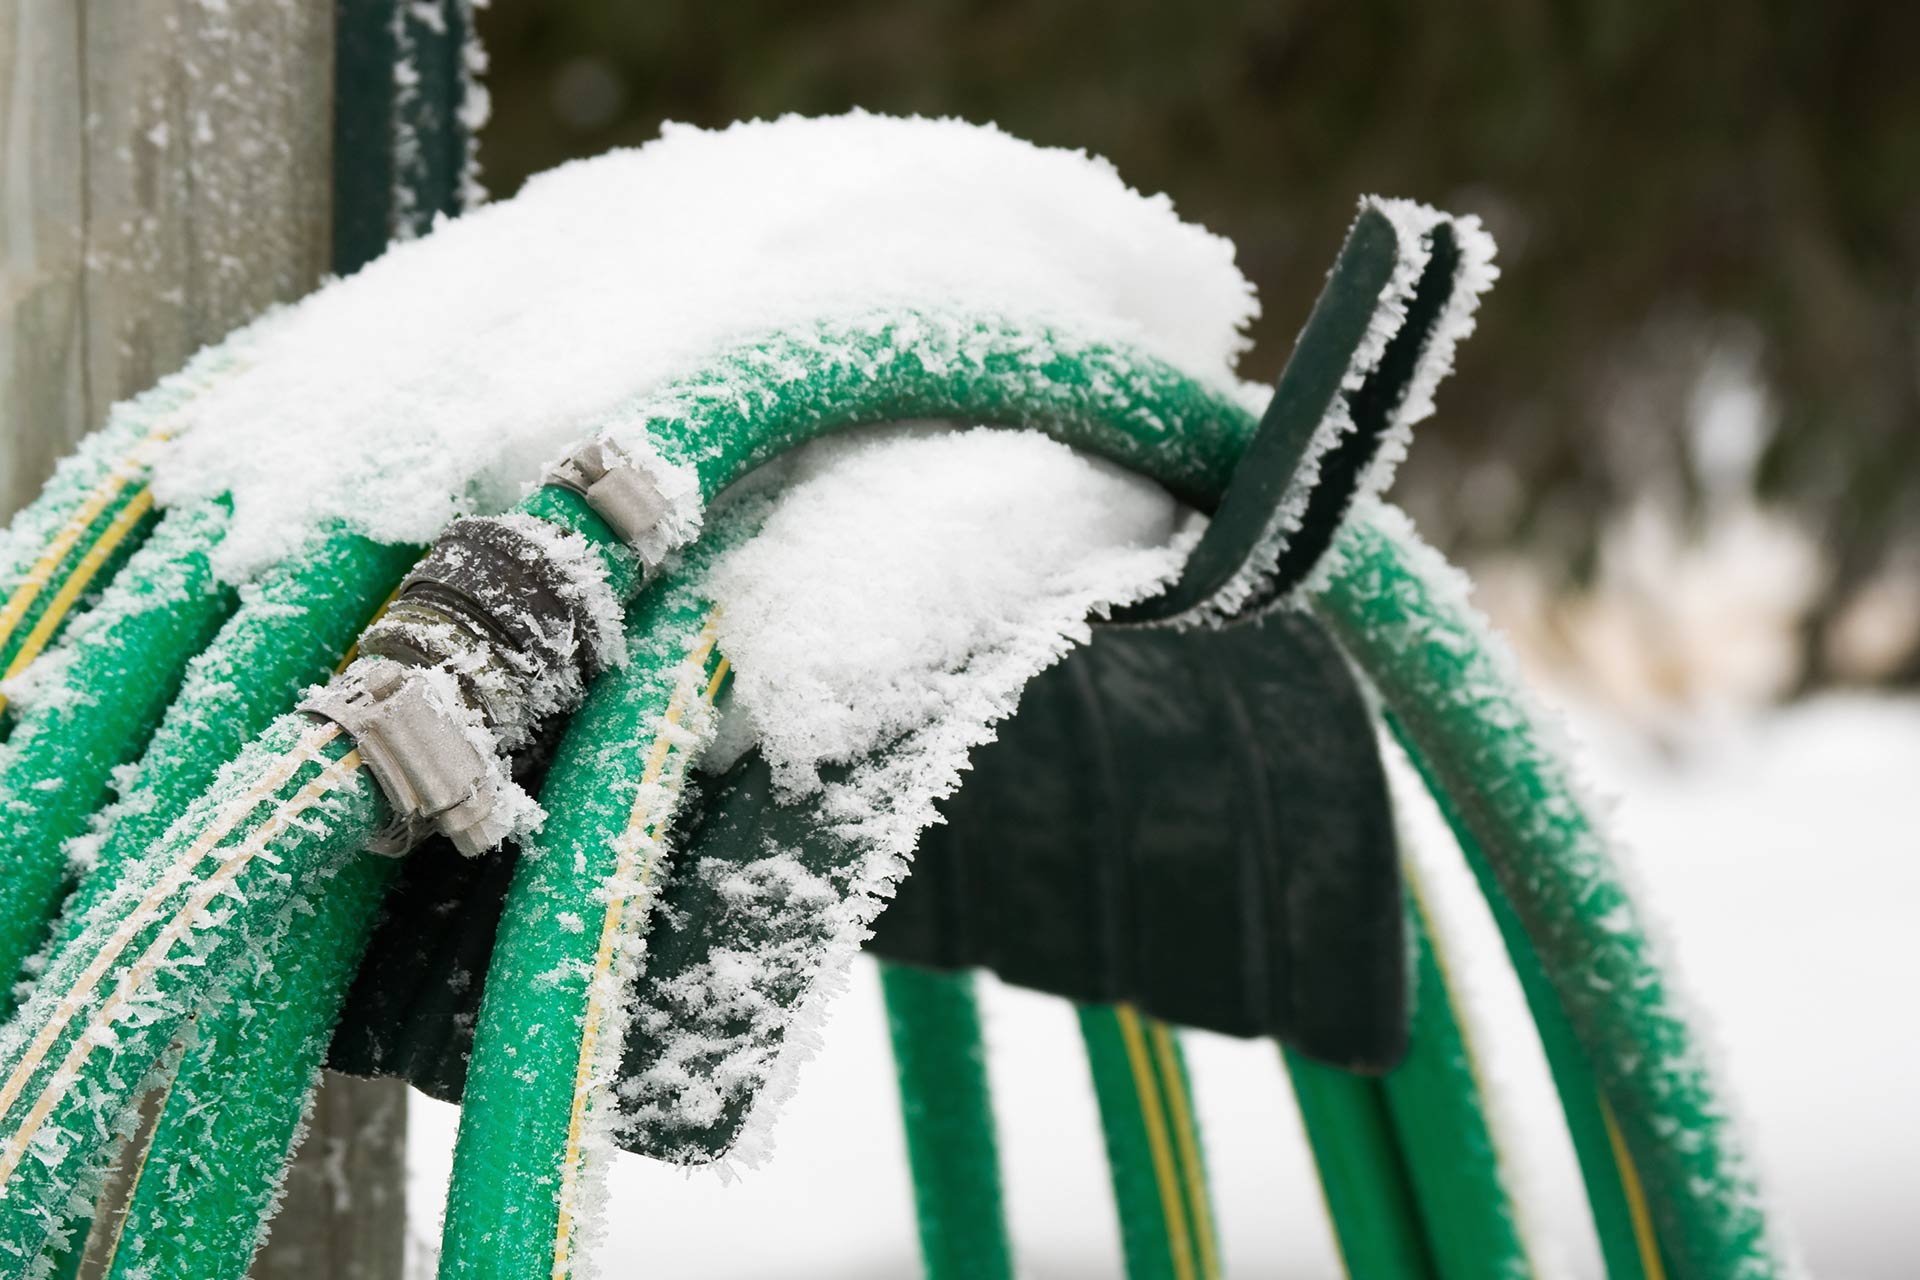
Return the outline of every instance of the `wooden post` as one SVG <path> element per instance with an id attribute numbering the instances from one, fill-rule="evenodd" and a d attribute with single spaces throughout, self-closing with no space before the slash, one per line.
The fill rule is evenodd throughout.
<path id="1" fill-rule="evenodd" d="M 269 305 L 308 293 L 332 262 L 334 4 L 327 0 L 0 0 L 0 508 L 10 512 L 32 497 L 56 461 L 122 397 L 137 391 Z M 255 1262 L 259 1280 L 400 1280 L 404 1247 L 404 1085 L 328 1077 L 270 1243 Z"/>

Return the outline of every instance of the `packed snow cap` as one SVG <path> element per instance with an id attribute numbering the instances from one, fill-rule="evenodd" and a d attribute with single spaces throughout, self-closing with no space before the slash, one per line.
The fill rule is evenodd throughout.
<path id="1" fill-rule="evenodd" d="M 455 219 L 231 340 L 238 362 L 186 414 L 188 428 L 159 461 L 155 492 L 165 504 L 231 492 L 235 516 L 218 565 L 227 577 L 243 577 L 292 552 L 316 530 L 336 521 L 385 541 L 426 543 L 455 515 L 497 512 L 516 500 L 545 464 L 613 410 L 736 343 L 783 327 L 854 318 L 902 305 L 984 311 L 1083 338 L 1133 344 L 1210 383 L 1227 388 L 1256 302 L 1227 241 L 1178 218 L 1168 200 L 1131 191 L 1106 162 L 1075 152 L 1034 147 L 988 126 L 859 115 L 740 124 L 717 132 L 669 125 L 655 143 L 564 166 L 534 179 L 514 198 Z"/>

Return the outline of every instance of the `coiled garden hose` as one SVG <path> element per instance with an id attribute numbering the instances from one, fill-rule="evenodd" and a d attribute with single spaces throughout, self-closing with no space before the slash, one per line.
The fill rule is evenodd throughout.
<path id="1" fill-rule="evenodd" d="M 276 967 L 238 976 L 223 1001 L 200 1012 L 191 1048 L 167 1088 L 169 1102 L 140 1161 L 133 1199 L 112 1227 L 114 1240 L 144 1241 L 166 1215 L 203 1224 L 191 1245 L 204 1263 L 221 1255 L 212 1225 L 235 1215 L 195 1201 L 195 1183 L 169 1162 L 181 1158 L 205 1179 L 199 1189 L 218 1202 L 270 1193 L 299 1118 L 280 1105 L 269 1106 L 285 1132 L 263 1133 L 252 1103 L 268 1094 L 276 1071 L 302 1082 L 312 1077 L 311 1053 L 290 1052 L 281 1040 L 317 1037 L 322 1052 L 338 1011 L 337 983 L 350 979 L 387 879 L 387 859 L 362 859 L 343 868 L 326 897 L 292 916 Z M 302 690 L 324 678 L 418 553 L 344 534 L 327 538 L 247 592 L 240 608 L 190 666 L 182 688 L 133 773 L 121 781 L 119 799 L 96 820 L 103 828 L 88 871 L 69 897 L 61 921 L 62 937 L 70 937 L 142 854 L 213 779 L 220 766 L 293 706 Z M 176 1143 L 170 1132 L 175 1125 L 246 1126 L 245 1142 L 211 1147 L 198 1132 Z M 209 1269 L 208 1275 L 240 1272 L 258 1234 L 258 1220 L 248 1220 L 239 1268 Z M 109 1250 L 116 1271 L 148 1255 L 139 1247 Z M 206 1152 L 235 1151 L 209 1179 Z M 259 1088 L 234 1096 L 233 1079 L 258 1080 Z"/>
<path id="2" fill-rule="evenodd" d="M 1439 568 L 1389 514 L 1350 517 L 1312 590 L 1312 602 L 1380 691 L 1397 729 L 1458 813 L 1530 938 L 1615 1114 L 1678 1275 L 1773 1274 L 1776 1268 L 1746 1173 L 1598 839 L 1473 618 L 1439 586 Z M 54 959 L 0 1055 L 0 1118 L 10 1136 L 0 1148 L 0 1251 L 30 1259 L 93 1172 L 146 1077 L 220 974 L 241 970 L 283 929 L 288 904 L 319 892 L 395 815 L 340 728 L 297 715 L 276 722 L 169 831 Z M 1116 348 L 1036 339 L 1012 325 L 904 313 L 871 323 L 782 336 L 743 350 L 607 423 L 608 439 L 642 431 L 667 460 L 691 466 L 703 497 L 784 448 L 838 426 L 934 415 L 1034 427 L 1148 473 L 1203 507 L 1216 499 L 1253 427 L 1244 410 L 1164 366 Z M 572 933 L 563 911 L 596 920 L 594 957 L 611 933 L 614 973 L 632 929 L 619 862 L 575 883 L 535 881 L 563 859 L 533 857 L 509 898 L 477 1040 L 449 1214 L 446 1274 L 567 1275 L 580 1203 L 567 1204 L 573 1138 L 584 1115 L 610 1103 L 606 1042 L 590 1017 L 592 981 L 573 983 L 553 1002 L 528 958 Z M 696 596 L 660 585 L 641 606 L 658 610 L 637 631 L 599 732 L 588 717 L 570 731 L 548 791 L 593 768 L 606 803 L 555 812 L 543 843 L 606 851 L 631 824 L 646 778 L 644 745 L 659 738 L 661 691 L 681 688 L 707 614 Z M 555 1018 L 568 1054 L 514 1061 L 537 1017 Z M 504 1150 L 538 1178 L 509 1180 L 480 1157 Z M 530 507 L 568 505 L 549 487 Z M 1683 1151 L 1662 1129 L 1699 1135 Z M 1595 969 L 1608 984 L 1605 999 L 1586 984 Z M 619 689 L 650 691 L 641 702 L 622 701 Z M 1678 1063 L 1679 1085 L 1658 1076 Z"/>
<path id="3" fill-rule="evenodd" d="M 65 902 L 62 929 L 70 933 L 119 882 L 125 871 L 215 778 L 220 766 L 296 704 L 301 692 L 329 675 L 420 553 L 418 548 L 382 544 L 358 535 L 339 533 L 321 540 L 247 590 L 238 609 L 188 665 L 179 690 L 132 771 L 119 781 L 117 799 L 95 820 L 100 833 L 90 853 L 88 869 Z"/>
<path id="4" fill-rule="evenodd" d="M 224 998 L 204 1011 L 174 1074 L 162 1087 L 163 1103 L 121 1217 L 107 1225 L 104 1276 L 125 1280 L 164 1276 L 244 1277 L 262 1240 L 340 1010 L 397 864 L 392 858 L 361 856 L 346 858 L 332 878 L 297 903 L 283 939 L 257 966 L 243 969 Z"/>
<path id="5" fill-rule="evenodd" d="M 995 368 L 988 360 L 968 367 L 964 385 L 976 393 L 959 402 L 932 394 L 943 381 L 953 386 L 950 369 L 931 379 L 918 360 L 901 360 L 890 333 L 877 334 L 843 333 L 802 345 L 788 341 L 760 349 L 759 358 L 724 362 L 706 377 L 707 395 L 678 390 L 632 416 L 655 424 L 670 457 L 674 441 L 700 440 L 705 451 L 694 459 L 705 491 L 737 474 L 742 460 L 757 461 L 830 425 L 936 414 L 1036 426 L 1167 479 L 1169 471 L 1181 473 L 1170 487 L 1202 501 L 1225 480 L 1235 442 L 1245 442 L 1252 425 L 1246 413 L 1168 373 L 1118 352 L 1100 352 L 1097 367 L 1128 370 L 1126 389 L 1209 412 L 1199 431 L 1183 435 L 1179 415 L 1153 411 L 1130 399 L 1111 436 L 1087 419 L 1098 412 L 1102 379 L 1086 361 L 1056 352 Z M 1377 526 L 1394 518 L 1375 513 L 1349 519 L 1313 588 L 1313 607 L 1330 618 L 1349 651 L 1381 688 L 1391 709 L 1404 704 L 1422 712 L 1426 700 L 1449 712 L 1439 719 L 1452 734 L 1486 738 L 1519 724 L 1507 682 L 1489 685 L 1478 667 L 1465 672 L 1481 678 L 1464 697 L 1446 683 L 1418 681 L 1421 642 L 1437 651 L 1463 633 L 1437 630 L 1438 621 L 1456 622 L 1451 613 L 1411 621 L 1406 612 L 1436 567 L 1409 568 Z M 1697 1105 L 1672 1114 L 1649 1068 L 1601 1078 L 1621 1096 L 1614 1102 L 1634 1164 L 1655 1170 L 1648 1178 L 1648 1198 L 1665 1202 L 1671 1230 L 1694 1237 L 1674 1255 L 1694 1259 L 1686 1275 L 1708 1276 L 1735 1260 L 1759 1275 L 1775 1265 L 1770 1245 L 1756 1229 L 1757 1209 L 1694 1211 L 1685 1205 L 1737 1200 L 1746 1207 L 1755 1203 L 1723 1126 L 1715 1123 L 1706 1134 L 1712 1154 L 1691 1153 L 1686 1171 L 1659 1168 L 1662 1145 L 1646 1121 L 1657 1114 L 1682 1123 L 1703 1110 Z M 1589 995 L 1573 1021 L 1586 1044 L 1640 1044 L 1662 1024 L 1644 1021 L 1645 1001 L 1629 1016 L 1617 1016 Z M 1525 813 L 1511 809 L 1483 825 L 1490 858 L 1525 854 L 1532 863 L 1564 850 L 1551 836 L 1590 832 L 1582 816 L 1571 827 L 1536 829 L 1532 847 L 1495 843 L 1488 836 L 1513 840 Z M 1562 893 L 1543 901 L 1516 868 L 1500 882 L 1535 930 L 1551 935 L 1558 915 L 1581 916 L 1588 900 Z M 504 972 L 498 985 L 491 981 L 479 1039 L 511 1046 L 526 1027 L 489 1014 L 509 1006 L 504 991 L 526 976 Z M 753 369 L 777 364 L 780 369 L 819 367 L 817 377 L 791 378 L 763 392 L 741 391 L 740 382 L 754 383 Z M 508 1121 L 487 1114 L 506 1105 L 502 1097 L 471 1097 L 462 1123 L 508 1129 Z M 1560 952 L 1560 967 L 1547 966 L 1557 989 L 1583 989 L 1585 978 L 1571 949 Z M 536 1189 L 515 1212 L 557 1224 L 560 1207 L 542 1201 L 545 1187 Z M 456 1172 L 455 1201 L 492 1178 L 482 1167 L 470 1163 Z M 1610 945 L 1631 944 L 1637 966 L 1651 965 L 1632 923 L 1611 916 L 1626 931 Z M 450 1218 L 447 1274 L 461 1274 L 460 1219 Z M 1582 833 L 1583 876 L 1605 871 L 1604 854 Z M 1475 794 L 1457 753 L 1448 793 Z M 1167 442 L 1176 463 L 1141 456 L 1143 446 L 1156 437 Z M 530 1255 L 492 1274 L 514 1274 L 543 1267 Z M 1074 413 L 1067 430 L 1047 416 L 1063 405 Z M 1660 990 L 1649 969 L 1639 969 L 1640 991 Z M 1526 768 L 1539 778 L 1540 761 L 1528 759 Z M 643 734 L 629 735 L 629 748 L 640 746 Z M 1468 647 L 1480 636 L 1467 630 Z M 1469 663 L 1455 656 L 1455 671 Z"/>
<path id="6" fill-rule="evenodd" d="M 0 1153 L 0 1250 L 32 1258 L 48 1235 L 64 1228 L 74 1191 L 83 1193 L 110 1151 L 115 1126 L 129 1116 L 149 1071 L 219 983 L 271 987 L 266 974 L 248 975 L 247 959 L 261 967 L 286 931 L 289 906 L 335 876 L 394 816 L 384 796 L 363 771 L 364 757 L 336 722 L 316 728 L 312 716 L 283 716 L 124 874 L 117 889 L 90 912 L 78 933 L 54 954 L 34 998 L 8 1029 L 0 1112 L 12 1135 Z M 523 505 L 561 522 L 577 517 L 607 548 L 602 573 L 631 588 L 631 565 L 606 528 L 572 495 L 544 491 Z M 379 589 L 381 556 L 348 567 L 348 577 Z M 289 796 L 282 794 L 307 765 L 323 760 L 320 777 Z M 111 1041 L 116 1051 L 83 1075 L 94 1045 Z M 59 1137 L 41 1146 L 32 1165 L 22 1164 L 29 1146 L 45 1132 Z M 357 950 L 345 947 L 337 989 L 350 977 Z M 353 926 L 365 932 L 378 899 L 370 899 Z M 245 820 L 273 800 L 257 830 Z M 293 1117 L 317 1062 L 306 1069 Z M 222 860 L 209 876 L 199 870 L 207 859 Z M 218 897 L 232 900 L 217 913 L 208 911 Z M 248 835 L 237 847 L 228 838 L 241 829 Z M 162 1162 L 186 1155 L 161 1148 Z M 47 1062 L 63 1064 L 43 1079 Z M 95 1001 L 110 980 L 113 993 Z"/>
<path id="7" fill-rule="evenodd" d="M 1508 903 L 1573 1031 L 1623 1139 L 1623 1172 L 1641 1181 L 1658 1239 L 1658 1252 L 1678 1277 L 1773 1276 L 1787 1273 L 1768 1228 L 1755 1180 L 1712 1083 L 1708 1062 L 1644 932 L 1604 837 L 1544 727 L 1519 689 L 1508 656 L 1467 601 L 1464 580 L 1420 540 L 1402 514 L 1381 505 L 1350 518 L 1312 592 L 1312 605 L 1380 693 L 1390 724 L 1468 838 L 1462 841 L 1491 900 Z M 1556 1080 L 1569 1112 L 1592 1107 L 1579 1080 Z M 1574 1139 L 1592 1144 L 1591 1126 L 1574 1125 Z M 1599 1156 L 1583 1151 L 1583 1168 L 1605 1167 Z"/>
<path id="8" fill-rule="evenodd" d="M 686 662 L 709 608 L 696 594 L 659 609 L 629 640 L 635 651 L 625 669 L 602 677 L 601 685 L 651 691 L 651 699 L 605 694 L 607 705 L 624 706 L 615 725 L 582 711 L 563 743 L 542 795 L 550 816 L 538 847 L 565 849 L 569 857 L 538 854 L 523 861 L 507 897 L 470 1063 L 441 1261 L 442 1276 L 572 1275 L 577 1220 L 595 1171 L 585 1166 L 598 1154 L 578 1133 L 605 1130 L 615 1060 L 603 1062 L 592 984 L 554 982 L 554 952 L 581 949 L 551 923 L 561 912 L 602 923 L 590 935 L 644 926 L 632 921 L 614 853 L 626 839 L 670 676 Z M 751 467 L 794 445 L 843 427 L 929 417 L 1029 426 L 1149 472 L 1173 489 L 1196 497 L 1223 487 L 1253 421 L 1227 399 L 1152 358 L 1111 347 L 1036 340 L 1032 332 L 995 318 L 939 319 L 908 312 L 884 321 L 775 335 L 616 416 L 597 434 L 612 442 L 638 428 L 666 459 L 691 466 L 708 500 Z M 527 1056 L 525 1046 L 555 1037 L 556 1053 Z M 597 741 L 591 752 L 572 745 L 586 731 Z M 504 1160 L 529 1173 L 501 1176 Z M 817 369 L 818 377 L 794 378 L 795 368 Z"/>

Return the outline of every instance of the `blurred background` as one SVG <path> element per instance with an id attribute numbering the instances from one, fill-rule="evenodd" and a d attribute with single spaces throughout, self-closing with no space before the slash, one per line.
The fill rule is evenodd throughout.
<path id="1" fill-rule="evenodd" d="M 494 0 L 478 15 L 494 108 L 480 144 L 485 184 L 499 197 L 555 162 L 649 140 L 664 119 L 714 126 L 749 117 L 865 109 L 989 120 L 1026 139 L 1104 154 L 1136 188 L 1170 193 L 1182 214 L 1232 238 L 1266 308 L 1242 371 L 1262 381 L 1277 373 L 1362 191 L 1417 198 L 1482 217 L 1499 241 L 1504 278 L 1395 491 L 1434 540 L 1480 569 L 1491 605 L 1530 648 L 1659 728 L 1676 706 L 1769 701 L 1839 686 L 1920 686 L 1920 76 L 1920 8 L 1903 4 L 1817 5 L 1725 0 L 1637 5 L 1521 0 L 1438 6 L 1403 2 L 1070 0 L 1044 5 L 948 0 L 915 5 Z"/>

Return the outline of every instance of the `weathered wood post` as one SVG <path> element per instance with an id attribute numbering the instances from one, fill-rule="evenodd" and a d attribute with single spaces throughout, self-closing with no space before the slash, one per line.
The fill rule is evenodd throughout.
<path id="1" fill-rule="evenodd" d="M 461 0 L 25 0 L 0 0 L 0 512 L 11 513 L 34 494 L 58 458 L 102 420 L 108 406 L 179 366 L 191 352 L 273 305 L 308 293 L 328 271 L 354 270 L 392 236 L 420 230 L 436 212 L 458 209 L 469 178 L 471 126 L 477 124 L 468 2 Z M 405 1086 L 328 1076 L 287 1184 L 285 1204 L 252 1271 L 257 1280 L 400 1280 L 404 1251 Z M 111 1185 L 95 1221 L 111 1221 Z M 105 1264 L 90 1250 L 81 1276 Z"/>

